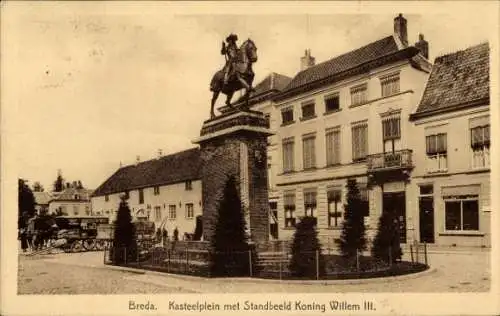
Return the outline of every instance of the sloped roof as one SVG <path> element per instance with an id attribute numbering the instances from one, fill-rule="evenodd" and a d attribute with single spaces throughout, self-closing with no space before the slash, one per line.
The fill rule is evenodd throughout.
<path id="1" fill-rule="evenodd" d="M 291 82 L 292 78 L 278 73 L 273 72 L 267 76 L 254 87 L 255 91 L 250 94 L 250 98 L 249 103 L 254 104 L 269 99 L 274 93 L 278 93 L 284 90 L 287 85 Z M 243 95 L 235 102 L 238 103 L 243 102 Z M 225 105 L 222 109 L 226 109 Z"/>
<path id="2" fill-rule="evenodd" d="M 281 91 L 291 82 L 292 78 L 278 73 L 273 72 L 258 84 L 257 84 L 255 88 L 255 92 L 252 92 L 251 97 L 253 96 L 262 94 L 266 92 L 273 91 Z"/>
<path id="3" fill-rule="evenodd" d="M 48 192 L 33 192 L 34 197 L 35 199 L 35 203 L 38 205 L 48 205 L 52 197 L 50 193 Z"/>
<path id="4" fill-rule="evenodd" d="M 60 192 L 56 195 L 52 196 L 51 202 L 52 201 L 89 201 L 91 195 L 93 191 L 84 188 L 82 189 L 75 188 L 73 187 L 69 187 Z M 75 198 L 76 195 L 78 195 L 78 198 Z"/>
<path id="5" fill-rule="evenodd" d="M 449 108 L 451 109 L 467 103 L 489 99 L 489 48 L 488 43 L 483 43 L 464 50 L 438 57 L 436 59 L 420 103 L 414 116 L 418 117 L 421 114 L 442 110 Z"/>
<path id="6" fill-rule="evenodd" d="M 158 159 L 154 159 L 133 165 L 125 166 L 119 169 L 109 178 L 94 191 L 93 196 L 100 196 L 113 193 L 124 192 L 129 190 L 157 185 L 162 185 L 180 182 L 188 180 L 200 179 L 201 163 L 199 147 L 183 151 L 162 157 Z"/>
<path id="7" fill-rule="evenodd" d="M 372 60 L 399 51 L 397 44 L 392 35 L 391 35 L 354 50 L 333 58 L 329 60 L 310 67 L 298 73 L 293 79 L 283 92 L 286 93 L 286 92 L 315 81 L 321 80 L 350 69 Z"/>

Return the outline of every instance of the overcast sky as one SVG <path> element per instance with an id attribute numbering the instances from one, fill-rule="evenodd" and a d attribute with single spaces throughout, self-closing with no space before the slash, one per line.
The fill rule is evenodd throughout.
<path id="1" fill-rule="evenodd" d="M 138 154 L 144 160 L 154 158 L 159 148 L 166 154 L 193 147 L 191 141 L 198 136 L 203 120 L 208 118 L 210 97 L 209 84 L 212 74 L 223 65 L 224 58 L 220 53 L 221 42 L 232 31 L 242 40 L 250 38 L 257 44 L 259 60 L 255 65 L 256 83 L 273 71 L 292 76 L 298 71 L 300 58 L 306 48 L 310 48 L 318 63 L 391 34 L 393 30 L 393 18 L 400 10 L 408 20 L 409 42 L 414 43 L 421 32 L 429 42 L 431 58 L 483 42 L 496 35 L 490 27 L 496 13 L 485 5 L 469 10 L 437 7 L 433 9 L 403 10 L 392 5 L 375 11 L 356 5 L 348 10 L 340 7 L 316 8 L 309 14 L 301 14 L 295 4 L 290 5 L 291 15 L 287 10 L 268 7 L 262 14 L 255 13 L 256 8 L 267 3 L 257 4 L 250 9 L 227 3 L 220 4 L 233 14 L 213 15 L 208 11 L 192 13 L 181 8 L 174 10 L 164 2 L 135 5 L 131 2 L 117 3 L 54 3 L 43 5 L 24 2 L 4 4 L 2 15 L 2 98 L 3 168 L 13 167 L 19 177 L 40 182 L 49 190 L 60 168 L 67 181 L 80 180 L 88 187 L 94 189 L 119 167 L 119 163 L 132 164 Z"/>

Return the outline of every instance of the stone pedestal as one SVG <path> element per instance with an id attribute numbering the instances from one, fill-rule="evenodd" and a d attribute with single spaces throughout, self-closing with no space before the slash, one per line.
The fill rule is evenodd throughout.
<path id="1" fill-rule="evenodd" d="M 257 243 L 267 241 L 269 237 L 269 215 L 267 165 L 267 137 L 271 134 L 269 130 L 269 124 L 262 112 L 248 111 L 231 111 L 204 122 L 199 138 L 193 141 L 200 145 L 202 164 L 202 176 L 203 238 L 207 241 L 211 241 L 216 225 L 219 201 L 222 197 L 225 184 L 229 176 L 233 175 L 238 182 L 240 196 L 244 209 L 247 229 L 251 240 Z"/>

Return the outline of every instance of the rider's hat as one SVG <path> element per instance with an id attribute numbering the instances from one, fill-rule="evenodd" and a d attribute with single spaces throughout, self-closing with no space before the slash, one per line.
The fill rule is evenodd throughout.
<path id="1" fill-rule="evenodd" d="M 238 38 L 236 34 L 231 34 L 226 38 L 226 42 L 230 42 L 232 41 L 234 42 L 238 40 Z"/>

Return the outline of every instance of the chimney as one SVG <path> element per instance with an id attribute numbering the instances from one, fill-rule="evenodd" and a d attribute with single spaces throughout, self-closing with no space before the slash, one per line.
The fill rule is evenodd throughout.
<path id="1" fill-rule="evenodd" d="M 403 17 L 401 13 L 395 18 L 394 19 L 394 35 L 398 37 L 401 41 L 404 47 L 408 46 L 407 29 L 407 20 Z"/>
<path id="2" fill-rule="evenodd" d="M 140 163 L 140 157 L 138 154 L 136 157 L 136 164 Z"/>
<path id="3" fill-rule="evenodd" d="M 302 58 L 301 56 L 301 68 L 300 70 L 302 71 L 310 67 L 315 65 L 315 58 L 311 56 L 311 52 L 309 48 L 305 50 L 305 54 Z"/>
<path id="4" fill-rule="evenodd" d="M 425 39 L 424 41 L 424 36 L 423 34 L 419 34 L 419 38 L 418 42 L 415 43 L 415 46 L 426 59 L 428 59 L 429 49 L 429 45 L 427 41 Z"/>
<path id="5" fill-rule="evenodd" d="M 162 149 L 158 149 L 158 158 L 161 158 L 163 156 Z"/>

